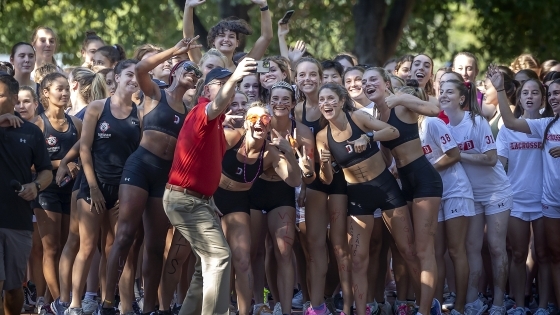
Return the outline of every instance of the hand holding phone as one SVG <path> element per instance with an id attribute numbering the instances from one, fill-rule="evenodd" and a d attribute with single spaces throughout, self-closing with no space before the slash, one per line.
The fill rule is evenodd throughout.
<path id="1" fill-rule="evenodd" d="M 280 21 L 279 25 L 280 24 L 287 24 L 294 13 L 294 10 L 288 10 Z"/>

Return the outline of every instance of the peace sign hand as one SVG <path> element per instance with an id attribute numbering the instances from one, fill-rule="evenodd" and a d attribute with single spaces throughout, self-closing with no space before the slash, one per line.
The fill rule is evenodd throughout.
<path id="1" fill-rule="evenodd" d="M 298 164 L 303 174 L 309 174 L 313 172 L 313 167 L 311 164 L 311 160 L 308 154 L 307 153 L 305 145 L 304 145 L 301 152 L 296 148 L 295 147 L 296 154 L 298 157 Z"/>
<path id="2" fill-rule="evenodd" d="M 192 38 L 184 38 L 179 41 L 175 46 L 175 50 L 174 54 L 175 56 L 187 53 L 189 50 L 202 47 L 202 45 L 198 44 L 196 44 L 196 40 L 200 37 L 198 35 Z"/>
<path id="3" fill-rule="evenodd" d="M 292 146 L 290 145 L 290 141 L 286 138 L 282 137 L 280 133 L 274 129 L 272 129 L 272 134 L 271 132 L 272 139 L 271 144 L 276 147 L 282 152 L 285 154 L 291 154 L 292 152 Z"/>

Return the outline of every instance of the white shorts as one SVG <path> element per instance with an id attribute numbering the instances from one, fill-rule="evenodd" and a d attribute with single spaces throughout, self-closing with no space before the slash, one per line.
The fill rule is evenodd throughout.
<path id="1" fill-rule="evenodd" d="M 479 202 L 475 201 L 475 213 L 476 215 L 480 214 L 491 215 L 499 213 L 513 209 L 513 197 L 511 196 L 498 201 L 485 201 Z"/>
<path id="2" fill-rule="evenodd" d="M 469 217 L 475 215 L 475 204 L 473 199 L 467 198 L 456 197 L 452 197 L 441 201 L 439 210 L 438 215 L 438 222 L 443 222 L 450 219 L 463 216 Z"/>
<path id="3" fill-rule="evenodd" d="M 542 212 L 543 216 L 547 218 L 560 219 L 560 207 L 556 207 L 542 204 Z"/>
<path id="4" fill-rule="evenodd" d="M 381 209 L 376 209 L 374 212 L 374 218 L 380 218 L 382 217 L 382 213 Z"/>
<path id="5" fill-rule="evenodd" d="M 515 211 L 511 211 L 510 215 L 511 217 L 515 217 L 522 220 L 526 222 L 530 222 L 534 221 L 543 217 L 543 213 L 542 211 L 538 212 L 529 212 Z"/>

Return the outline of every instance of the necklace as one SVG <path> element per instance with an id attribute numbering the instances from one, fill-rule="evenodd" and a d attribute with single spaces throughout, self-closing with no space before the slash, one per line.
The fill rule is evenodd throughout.
<path id="1" fill-rule="evenodd" d="M 262 147 L 258 157 L 259 163 L 259 167 L 255 176 L 250 182 L 251 183 L 253 183 L 257 178 L 260 174 L 260 172 L 262 165 L 262 158 L 264 153 L 264 149 L 266 145 L 266 141 Z M 243 145 L 245 150 L 244 163 L 243 174 L 245 183 L 249 183 L 249 181 L 247 181 L 246 176 L 246 172 L 247 158 L 248 152 L 246 142 L 244 141 Z"/>
<path id="2" fill-rule="evenodd" d="M 63 126 L 67 121 L 67 120 L 65 117 L 62 122 L 59 122 L 59 126 Z M 57 121 L 58 123 L 58 120 Z"/>

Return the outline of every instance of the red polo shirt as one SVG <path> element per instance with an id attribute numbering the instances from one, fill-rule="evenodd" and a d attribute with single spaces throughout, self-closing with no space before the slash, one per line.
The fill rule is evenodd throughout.
<path id="1" fill-rule="evenodd" d="M 172 167 L 170 171 L 168 182 L 173 185 L 180 186 L 197 192 L 204 195 L 210 196 L 214 194 L 218 187 L 220 179 L 222 167 L 222 162 L 226 149 L 226 142 L 222 124 L 225 118 L 224 113 L 213 120 L 208 120 L 206 112 L 206 106 L 211 100 L 201 97 L 198 103 L 191 111 L 188 115 L 179 134 L 175 151 Z"/>

